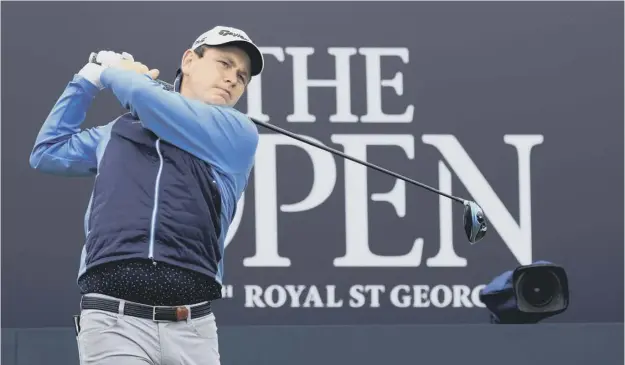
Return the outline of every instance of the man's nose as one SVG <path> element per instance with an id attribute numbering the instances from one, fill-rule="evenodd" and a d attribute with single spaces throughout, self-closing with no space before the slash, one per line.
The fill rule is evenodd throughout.
<path id="1" fill-rule="evenodd" d="M 225 81 L 231 85 L 232 88 L 236 83 L 236 71 L 234 74 L 230 72 L 227 72 L 225 76 Z"/>

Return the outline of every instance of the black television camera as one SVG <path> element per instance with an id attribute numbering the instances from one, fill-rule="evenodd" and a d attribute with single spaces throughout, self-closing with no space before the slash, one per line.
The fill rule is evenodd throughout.
<path id="1" fill-rule="evenodd" d="M 490 318 L 492 324 L 532 324 L 564 312 L 568 308 L 569 300 L 569 292 L 567 275 L 563 268 L 547 261 L 538 261 L 532 264 L 518 267 L 514 270 L 508 271 L 498 276 L 481 291 L 480 300 L 484 303 L 491 313 Z"/>

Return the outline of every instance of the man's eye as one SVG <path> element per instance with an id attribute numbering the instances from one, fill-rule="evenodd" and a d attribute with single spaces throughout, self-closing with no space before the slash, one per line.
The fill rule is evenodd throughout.
<path id="1" fill-rule="evenodd" d="M 217 61 L 220 63 L 225 66 L 229 65 L 224 61 Z"/>

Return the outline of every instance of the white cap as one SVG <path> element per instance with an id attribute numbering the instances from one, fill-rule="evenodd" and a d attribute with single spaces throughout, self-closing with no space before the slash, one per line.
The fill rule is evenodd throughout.
<path id="1" fill-rule="evenodd" d="M 235 28 L 223 26 L 217 26 L 197 37 L 191 48 L 194 50 L 202 45 L 216 46 L 236 42 L 236 45 L 242 48 L 249 56 L 251 63 L 251 76 L 255 76 L 261 73 L 264 63 L 263 56 L 258 48 L 244 31 Z"/>

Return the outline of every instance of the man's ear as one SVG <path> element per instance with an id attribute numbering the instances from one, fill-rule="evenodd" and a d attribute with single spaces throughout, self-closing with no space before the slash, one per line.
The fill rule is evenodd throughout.
<path id="1" fill-rule="evenodd" d="M 184 76 L 187 76 L 189 71 L 189 65 L 193 62 L 196 57 L 196 54 L 191 49 L 187 49 L 183 55 L 181 63 L 181 71 Z"/>

